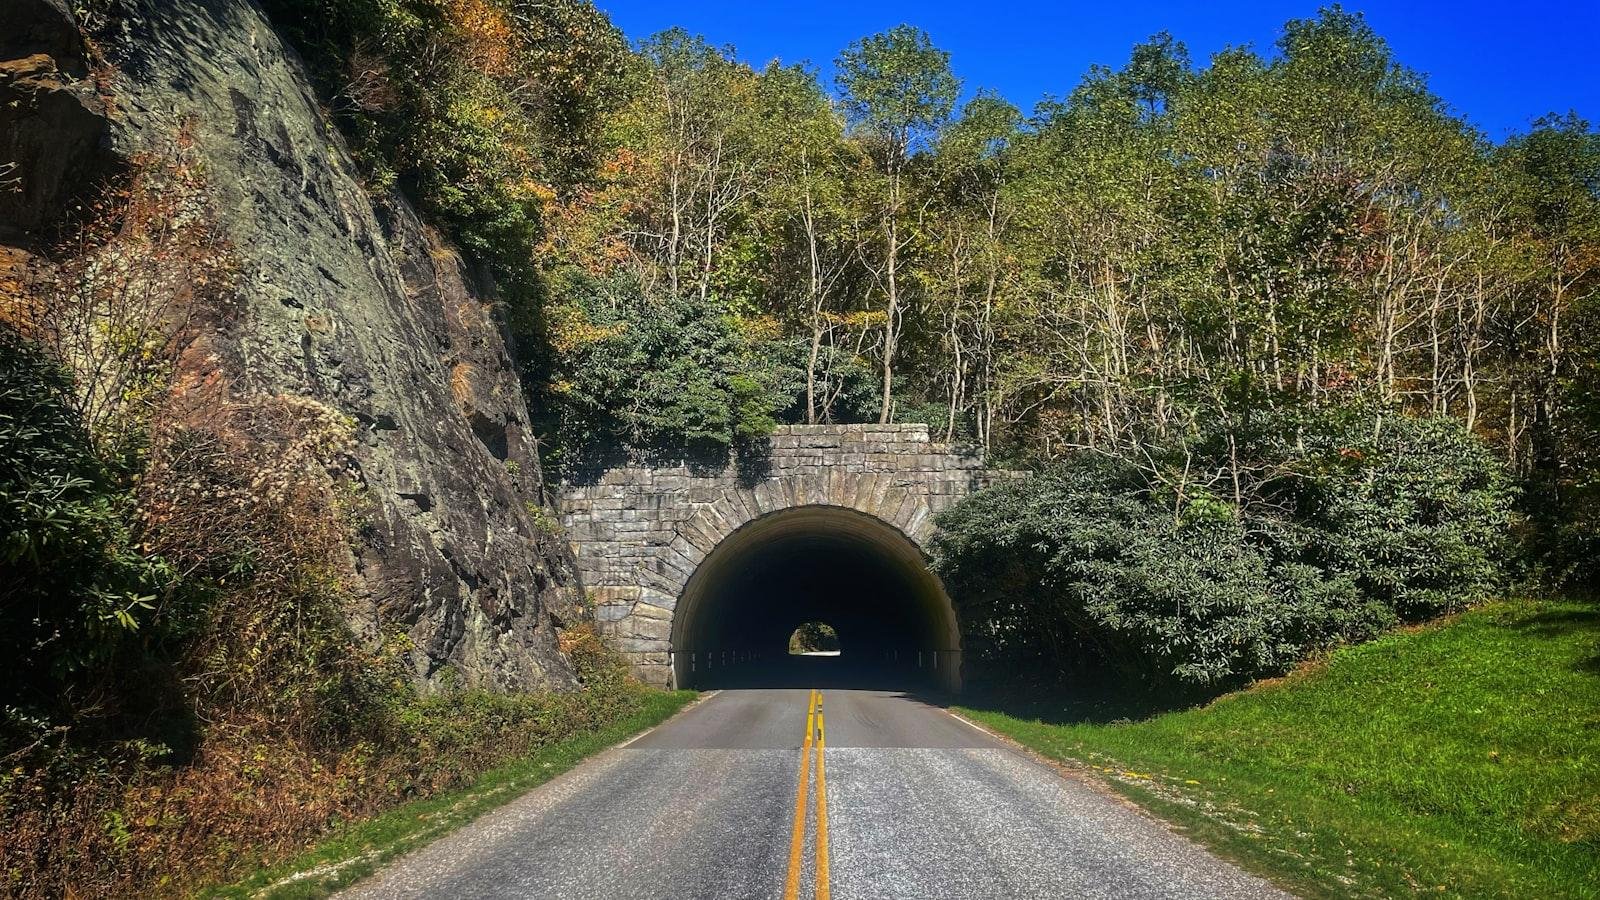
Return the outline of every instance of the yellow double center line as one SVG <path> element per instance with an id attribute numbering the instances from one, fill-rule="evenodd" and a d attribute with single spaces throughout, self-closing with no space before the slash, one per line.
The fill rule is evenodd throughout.
<path id="1" fill-rule="evenodd" d="M 817 900 L 830 900 L 827 801 L 825 766 L 825 730 L 822 692 L 812 689 L 809 697 L 795 810 L 784 900 L 798 900 L 803 864 L 806 823 L 810 794 L 810 776 L 813 747 L 816 753 L 816 893 Z"/>

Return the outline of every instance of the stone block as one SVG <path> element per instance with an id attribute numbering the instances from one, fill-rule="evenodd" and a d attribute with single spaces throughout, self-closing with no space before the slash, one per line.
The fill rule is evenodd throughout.
<path id="1" fill-rule="evenodd" d="M 672 672 L 670 665 L 658 664 L 636 664 L 632 666 L 635 676 L 642 682 L 651 686 L 663 688 L 667 687 L 671 684 Z"/>
<path id="2" fill-rule="evenodd" d="M 834 466 L 826 470 L 825 478 L 827 502 L 832 505 L 848 507 L 850 505 L 848 495 L 849 487 L 853 477 L 851 473 L 841 467 Z"/>
<path id="3" fill-rule="evenodd" d="M 640 598 L 640 590 L 637 586 L 629 585 L 595 585 L 589 587 L 588 593 L 597 605 L 615 604 L 629 607 Z"/>
<path id="4" fill-rule="evenodd" d="M 752 494 L 758 508 L 763 515 L 791 505 L 783 495 L 784 485 L 771 481 L 764 481 L 753 489 Z"/>
<path id="5" fill-rule="evenodd" d="M 719 489 L 716 483 L 702 480 L 697 480 L 662 496 L 672 499 L 664 502 L 679 503 L 701 503 L 710 502 L 719 494 Z"/>
<path id="6" fill-rule="evenodd" d="M 931 536 L 932 526 L 932 513 L 926 504 L 922 503 L 915 508 L 905 521 L 903 529 L 908 536 L 921 545 Z"/>
<path id="7" fill-rule="evenodd" d="M 668 652 L 671 648 L 669 641 L 662 639 L 639 638 L 633 637 L 617 637 L 612 640 L 614 647 L 622 653 Z"/>
<path id="8" fill-rule="evenodd" d="M 650 618 L 634 615 L 625 620 L 623 627 L 620 633 L 634 639 L 670 642 L 672 624 L 669 619 Z"/>
<path id="9" fill-rule="evenodd" d="M 922 503 L 921 498 L 910 492 L 905 492 L 892 515 L 888 520 L 909 534 L 909 523 L 919 507 Z"/>
<path id="10" fill-rule="evenodd" d="M 596 621 L 600 623 L 615 623 L 626 619 L 630 614 L 630 604 L 604 604 L 596 606 L 595 613 Z"/>
<path id="11" fill-rule="evenodd" d="M 633 615 L 636 617 L 671 621 L 674 612 L 669 608 L 664 608 L 648 602 L 640 602 L 633 608 Z"/>
<path id="12" fill-rule="evenodd" d="M 853 480 L 853 487 L 848 500 L 848 504 L 851 508 L 864 511 L 869 511 L 872 496 L 877 486 L 878 476 L 873 473 L 863 473 L 858 470 Z"/>
<path id="13" fill-rule="evenodd" d="M 829 495 L 826 476 L 819 474 L 809 474 L 798 480 L 797 485 L 797 494 L 801 499 L 801 505 L 825 505 L 829 503 Z"/>

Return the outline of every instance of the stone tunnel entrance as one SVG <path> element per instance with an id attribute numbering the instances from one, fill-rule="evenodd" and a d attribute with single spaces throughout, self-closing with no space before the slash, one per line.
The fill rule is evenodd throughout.
<path id="1" fill-rule="evenodd" d="M 744 686 L 935 687 L 953 689 L 959 686 L 959 637 L 953 607 L 940 582 L 927 568 L 920 550 L 902 533 L 874 516 L 839 506 L 810 505 L 769 513 L 746 524 L 721 541 L 695 570 L 678 601 L 672 634 L 674 681 L 680 686 L 700 689 Z M 842 651 L 838 656 L 796 656 L 787 651 L 794 629 L 809 621 L 824 621 L 836 630 Z"/>
<path id="2" fill-rule="evenodd" d="M 819 620 L 836 628 L 843 651 L 833 672 L 858 678 L 959 687 L 960 647 L 952 604 L 922 557 L 938 512 L 1005 473 L 990 472 L 977 452 L 933 442 L 925 424 L 784 426 L 774 431 L 762 452 L 711 463 L 645 457 L 595 467 L 583 478 L 562 483 L 563 520 L 596 621 L 604 638 L 629 658 L 636 675 L 649 684 L 704 687 L 743 678 L 784 676 L 780 670 L 751 664 L 790 661 L 785 643 L 798 624 Z M 819 666 L 827 660 L 801 656 L 799 663 Z"/>

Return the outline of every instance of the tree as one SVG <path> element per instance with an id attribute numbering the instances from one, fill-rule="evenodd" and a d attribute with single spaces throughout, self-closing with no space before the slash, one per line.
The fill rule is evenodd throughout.
<path id="1" fill-rule="evenodd" d="M 892 416 L 895 355 L 903 326 L 904 305 L 901 260 L 907 246 L 905 172 L 913 153 L 931 141 L 950 116 L 961 86 L 949 68 L 949 54 L 934 47 L 925 31 L 903 24 L 886 32 L 861 39 L 844 50 L 836 61 L 836 84 L 842 94 L 844 107 L 857 136 L 867 145 L 884 179 L 880 216 L 883 242 L 881 275 L 886 317 L 882 347 L 882 392 L 880 422 L 887 423 Z"/>
<path id="2" fill-rule="evenodd" d="M 704 302 L 710 295 L 722 252 L 742 207 L 766 188 L 766 173 L 757 161 L 754 144 L 758 141 L 752 102 L 755 74 L 732 58 L 729 48 L 716 48 L 678 28 L 647 38 L 639 50 L 647 66 L 646 86 L 635 100 L 628 119 L 647 165 L 641 169 L 643 214 L 629 236 L 645 251 L 647 289 L 659 279 L 667 293 L 677 297 L 691 290 Z"/>
<path id="3" fill-rule="evenodd" d="M 1512 460 L 1528 478 L 1534 515 L 1552 535 L 1557 568 L 1594 571 L 1593 550 L 1600 542 L 1600 520 L 1593 511 L 1600 493 L 1600 462 L 1594 449 L 1600 434 L 1600 397 L 1594 379 L 1600 348 L 1597 307 L 1600 302 L 1600 134 L 1576 114 L 1541 117 L 1530 133 L 1510 140 L 1495 156 L 1508 214 L 1509 239 L 1518 249 L 1509 340 L 1522 353 L 1509 361 L 1513 396 L 1522 398 L 1521 430 L 1514 426 L 1520 406 L 1511 403 L 1505 438 L 1512 450 Z"/>
<path id="4" fill-rule="evenodd" d="M 1020 111 L 991 92 L 979 92 L 940 137 L 932 167 L 938 206 L 930 231 L 934 252 L 926 267 L 926 292 L 944 322 L 941 349 L 949 359 L 945 440 L 953 440 L 960 421 L 970 409 L 974 436 L 982 447 L 988 448 L 994 419 L 992 395 L 996 306 L 1008 277 L 1010 205 L 1003 202 L 1009 171 L 1009 148 L 1018 137 L 1022 121 Z"/>
<path id="5" fill-rule="evenodd" d="M 843 138 L 843 123 L 820 87 L 813 72 L 801 66 L 783 67 L 774 62 L 760 75 L 757 95 L 768 140 L 762 152 L 774 176 L 768 203 L 762 203 L 764 258 L 774 277 L 771 301 L 791 305 L 778 316 L 802 321 L 807 345 L 804 420 L 812 424 L 829 418 L 838 389 L 830 372 L 843 325 L 842 306 L 851 289 L 852 265 L 860 252 L 859 241 L 851 225 L 854 212 L 850 188 L 860 158 L 857 149 Z M 798 298 L 788 291 L 795 284 L 801 285 Z"/>

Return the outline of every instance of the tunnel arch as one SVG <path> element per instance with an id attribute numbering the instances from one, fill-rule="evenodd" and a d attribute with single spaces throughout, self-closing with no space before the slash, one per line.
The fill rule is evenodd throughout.
<path id="1" fill-rule="evenodd" d="M 849 654 L 830 664 L 829 677 L 883 685 L 929 684 L 952 690 L 960 686 L 960 635 L 954 605 L 914 539 L 885 519 L 844 505 L 803 504 L 760 514 L 730 531 L 702 556 L 677 598 L 671 631 L 673 682 L 680 687 L 712 687 L 743 683 L 751 678 L 787 679 L 803 673 L 785 669 L 788 637 L 803 622 L 822 619 L 834 626 Z"/>
<path id="2" fill-rule="evenodd" d="M 680 683 L 673 635 L 685 635 L 676 619 L 689 582 L 706 559 L 735 532 L 771 514 L 811 506 L 842 507 L 874 518 L 917 547 L 926 547 L 940 511 L 1007 473 L 988 469 L 976 450 L 934 442 L 925 424 L 781 425 L 761 444 L 716 460 L 688 460 L 649 455 L 608 458 L 570 469 L 561 486 L 561 520 L 575 558 L 583 598 L 601 636 L 627 659 L 634 674 L 645 683 L 665 687 Z M 944 668 L 961 657 L 956 641 L 942 642 L 936 661 Z"/>

